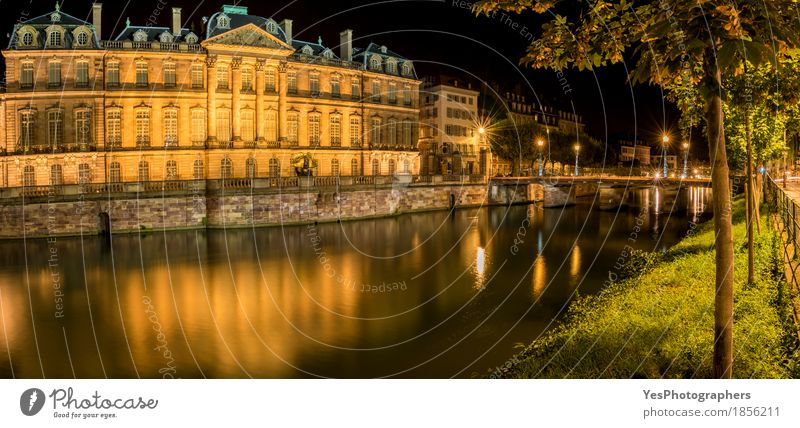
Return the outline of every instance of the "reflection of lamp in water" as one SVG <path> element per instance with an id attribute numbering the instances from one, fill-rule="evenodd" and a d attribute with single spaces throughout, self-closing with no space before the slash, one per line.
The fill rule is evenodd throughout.
<path id="1" fill-rule="evenodd" d="M 540 255 L 535 259 L 533 269 L 534 269 L 532 277 L 533 283 L 533 289 L 532 291 L 534 300 L 541 298 L 541 296 L 546 286 L 547 281 L 546 274 L 546 262 L 543 255 Z"/>
<path id="2" fill-rule="evenodd" d="M 579 246 L 576 243 L 573 249 L 570 260 L 570 272 L 571 278 L 577 280 L 581 272 L 581 254 Z"/>
<path id="3" fill-rule="evenodd" d="M 483 288 L 484 275 L 485 271 L 485 249 L 481 247 L 477 247 L 476 254 L 475 268 L 476 270 L 476 283 L 474 288 L 479 290 Z"/>

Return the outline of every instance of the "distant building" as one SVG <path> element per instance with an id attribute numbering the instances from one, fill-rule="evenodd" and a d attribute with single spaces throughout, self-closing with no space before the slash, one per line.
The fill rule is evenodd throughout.
<path id="1" fill-rule="evenodd" d="M 677 171 L 678 161 L 678 155 L 668 155 L 666 156 L 668 168 L 668 172 L 671 176 L 674 173 L 679 176 L 682 171 Z M 656 171 L 657 172 L 663 172 L 663 157 L 660 153 L 657 155 L 651 155 L 652 162 L 651 164 Z"/>
<path id="2" fill-rule="evenodd" d="M 427 77 L 424 81 L 420 95 L 421 102 L 420 115 L 420 138 L 419 145 L 421 161 L 421 174 L 426 175 L 447 174 L 486 175 L 489 169 L 488 164 L 490 160 L 490 148 L 480 132 L 480 120 L 478 114 L 478 101 L 479 93 L 469 85 L 454 79 L 449 79 Z"/>
<path id="3" fill-rule="evenodd" d="M 651 161 L 651 147 L 639 141 L 632 141 L 620 140 L 620 155 L 619 162 L 630 162 L 637 160 L 640 166 L 650 165 Z"/>

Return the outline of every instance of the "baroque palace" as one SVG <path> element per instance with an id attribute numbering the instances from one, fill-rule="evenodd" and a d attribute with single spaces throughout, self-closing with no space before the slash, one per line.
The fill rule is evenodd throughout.
<path id="1" fill-rule="evenodd" d="M 105 40 L 101 31 L 102 4 L 94 4 L 92 24 L 64 13 L 57 4 L 54 12 L 16 24 L 7 49 L 2 51 L 6 67 L 6 89 L 0 93 L 0 134 L 2 138 L 2 187 L 9 188 L 83 184 L 175 182 L 186 180 L 286 179 L 300 175 L 346 177 L 355 182 L 373 176 L 410 177 L 419 173 L 418 139 L 419 85 L 412 62 L 372 42 L 364 48 L 353 47 L 353 30 L 341 32 L 338 54 L 321 43 L 293 39 L 291 20 L 278 21 L 248 14 L 247 7 L 226 5 L 205 21 L 200 35 L 182 27 L 180 8 L 172 8 L 172 27 L 126 25 L 118 35 Z"/>

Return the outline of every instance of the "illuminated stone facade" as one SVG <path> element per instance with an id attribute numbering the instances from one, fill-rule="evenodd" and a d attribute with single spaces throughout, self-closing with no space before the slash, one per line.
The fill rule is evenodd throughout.
<path id="1" fill-rule="evenodd" d="M 75 18 L 59 10 L 15 25 L 9 46 L 2 52 L 6 66 L 6 89 L 0 95 L 0 145 L 3 151 L 1 185 L 6 188 L 33 188 L 52 185 L 175 182 L 187 180 L 241 180 L 295 177 L 298 155 L 306 154 L 312 176 L 366 177 L 371 176 L 411 177 L 420 173 L 418 150 L 419 85 L 412 62 L 375 43 L 361 49 L 352 47 L 352 30 L 342 31 L 338 55 L 318 42 L 308 42 L 292 39 L 292 20 L 277 21 L 248 14 L 247 7 L 226 6 L 208 19 L 200 35 L 182 27 L 179 7 L 173 9 L 172 27 L 132 26 L 129 21 L 124 31 L 107 41 L 100 38 L 100 5 L 95 5 L 93 24 Z"/>

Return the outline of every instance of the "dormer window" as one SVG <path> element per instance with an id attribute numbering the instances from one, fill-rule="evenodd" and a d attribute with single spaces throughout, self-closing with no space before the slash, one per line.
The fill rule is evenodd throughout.
<path id="1" fill-rule="evenodd" d="M 60 31 L 56 30 L 52 30 L 48 35 L 48 47 L 62 47 L 62 35 Z"/>
<path id="2" fill-rule="evenodd" d="M 227 15 L 223 13 L 218 16 L 217 21 L 217 28 L 224 29 L 229 29 L 230 27 L 230 19 Z"/>
<path id="3" fill-rule="evenodd" d="M 29 32 L 25 32 L 22 36 L 21 42 L 22 46 L 32 46 L 33 44 L 33 33 Z"/>
<path id="4" fill-rule="evenodd" d="M 198 42 L 198 38 L 194 33 L 190 33 L 185 37 L 185 41 L 189 44 L 195 44 Z"/>
<path id="5" fill-rule="evenodd" d="M 81 32 L 77 34 L 76 38 L 76 42 L 77 46 L 79 46 L 84 47 L 88 45 L 88 36 L 85 32 Z"/>
<path id="6" fill-rule="evenodd" d="M 301 49 L 301 52 L 305 55 L 313 55 L 313 50 L 310 46 L 306 45 Z"/>
<path id="7" fill-rule="evenodd" d="M 393 60 L 389 60 L 386 65 L 386 71 L 387 73 L 396 74 L 397 70 L 396 66 L 396 62 Z"/>
<path id="8" fill-rule="evenodd" d="M 327 59 L 333 59 L 334 55 L 332 51 L 329 49 L 325 49 L 322 54 L 323 57 Z"/>
<path id="9" fill-rule="evenodd" d="M 169 32 L 165 31 L 159 37 L 160 42 L 163 43 L 170 43 L 173 41 L 173 37 Z"/>
<path id="10" fill-rule="evenodd" d="M 370 60 L 370 68 L 371 70 L 380 71 L 381 69 L 381 61 L 380 57 L 376 56 L 372 56 Z"/>
<path id="11" fill-rule="evenodd" d="M 148 37 L 146 32 L 140 29 L 136 31 L 133 35 L 133 41 L 136 42 L 146 42 Z"/>
<path id="12" fill-rule="evenodd" d="M 277 25 L 274 21 L 270 20 L 267 24 L 266 27 L 267 31 L 272 34 L 277 34 Z"/>
<path id="13" fill-rule="evenodd" d="M 388 50 L 386 46 L 381 46 L 380 48 L 380 52 L 386 54 Z"/>
<path id="14" fill-rule="evenodd" d="M 411 76 L 412 74 L 412 65 L 406 62 L 402 66 L 402 74 L 405 76 Z"/>

